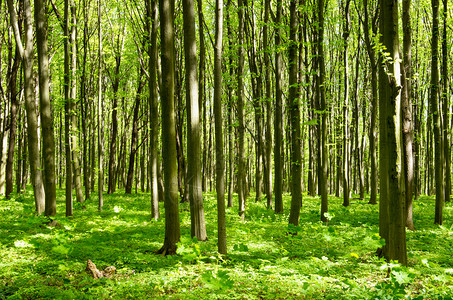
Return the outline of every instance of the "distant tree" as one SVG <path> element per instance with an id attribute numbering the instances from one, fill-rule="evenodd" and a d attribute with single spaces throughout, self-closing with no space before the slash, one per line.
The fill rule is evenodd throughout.
<path id="1" fill-rule="evenodd" d="M 104 174 L 103 168 L 104 162 L 104 156 L 103 133 L 103 129 L 102 108 L 103 104 L 102 85 L 102 38 L 101 13 L 101 0 L 98 0 L 98 93 L 97 112 L 97 116 L 98 152 L 98 197 L 99 201 L 98 206 L 99 211 L 102 211 L 103 205 Z"/>

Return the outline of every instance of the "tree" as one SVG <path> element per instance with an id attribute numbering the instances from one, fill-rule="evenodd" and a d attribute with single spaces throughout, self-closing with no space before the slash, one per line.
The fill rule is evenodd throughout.
<path id="1" fill-rule="evenodd" d="M 104 173 L 103 168 L 104 155 L 103 134 L 103 128 L 102 109 L 103 105 L 102 96 L 102 37 L 101 14 L 101 0 L 98 0 L 98 73 L 98 94 L 97 111 L 97 115 L 98 153 L 98 193 L 99 203 L 98 207 L 99 211 L 102 211 L 103 205 Z"/>
<path id="2" fill-rule="evenodd" d="M 155 220 L 159 219 L 160 215 L 158 201 L 159 201 L 158 178 L 158 137 L 159 131 L 158 108 L 157 85 L 156 71 L 157 69 L 157 33 L 158 35 L 157 26 L 157 0 L 148 0 L 146 3 L 148 22 L 148 33 L 150 37 L 149 50 L 149 82 L 148 86 L 149 90 L 149 115 L 151 128 L 150 129 L 150 150 L 151 156 L 149 161 L 150 165 L 151 207 L 151 217 Z"/>
<path id="3" fill-rule="evenodd" d="M 45 205 L 45 216 L 54 216 L 56 213 L 56 192 L 55 169 L 55 147 L 53 123 L 51 108 L 49 82 L 49 68 L 47 28 L 47 23 L 46 6 L 43 0 L 34 0 L 37 48 L 38 52 L 39 93 L 40 99 L 41 125 L 42 130 L 43 148 L 44 173 Z"/>
<path id="4" fill-rule="evenodd" d="M 222 75 L 223 25 L 223 0 L 216 0 L 215 13 L 216 24 L 215 33 L 214 60 L 214 113 L 215 121 L 216 161 L 216 191 L 217 195 L 218 229 L 218 253 L 227 255 L 226 238 L 225 209 L 224 174 L 224 161 L 223 144 L 222 121 Z"/>
<path id="5" fill-rule="evenodd" d="M 193 0 L 183 0 L 183 6 L 184 36 L 186 93 L 187 121 L 188 129 L 187 158 L 188 162 L 187 175 L 189 190 L 189 197 L 191 217 L 191 236 L 203 241 L 207 239 L 203 203 L 201 175 L 201 130 L 198 91 L 197 60 L 197 55 L 195 29 L 195 13 Z"/>
<path id="6" fill-rule="evenodd" d="M 176 244 L 180 239 L 179 207 L 178 200 L 178 177 L 176 145 L 176 131 L 174 99 L 175 83 L 175 66 L 174 43 L 174 37 L 173 2 L 169 0 L 159 0 L 159 9 L 161 28 L 161 54 L 162 76 L 162 85 L 160 90 L 160 94 L 162 109 L 162 152 L 164 176 L 164 186 L 165 228 L 165 238 L 163 247 L 157 253 L 164 255 L 172 255 L 176 253 Z"/>
<path id="7" fill-rule="evenodd" d="M 318 12 L 317 50 L 318 60 L 318 86 L 317 84 L 319 99 L 319 111 L 321 111 L 321 118 L 319 134 L 319 143 L 318 166 L 318 177 L 319 191 L 321 195 L 321 219 L 324 223 L 328 221 L 326 214 L 328 211 L 328 181 L 327 174 L 328 164 L 327 133 L 327 114 L 325 78 L 325 71 L 324 48 L 323 44 L 324 34 L 324 0 L 318 0 L 317 12 Z"/>
<path id="8" fill-rule="evenodd" d="M 403 25 L 403 74 L 402 78 L 403 82 L 402 98 L 403 128 L 404 169 L 405 174 L 406 206 L 406 225 L 409 230 L 414 230 L 413 215 L 413 189 L 414 173 L 413 140 L 412 99 L 412 66 L 411 47 L 412 33 L 410 11 L 410 6 L 411 0 L 403 0 L 403 17 L 402 21 Z"/>
<path id="9" fill-rule="evenodd" d="M 33 55 L 34 51 L 33 38 L 33 23 L 30 2 L 29 0 L 24 0 L 24 11 L 25 47 L 22 47 L 21 37 L 15 11 L 12 0 L 8 0 L 8 7 L 10 15 L 11 23 L 13 25 L 16 42 L 20 50 L 21 56 L 23 61 L 24 79 L 24 90 L 25 106 L 27 118 L 27 132 L 30 170 L 35 202 L 36 213 L 39 215 L 44 211 L 45 205 L 45 197 L 43 181 L 41 169 L 40 151 L 38 133 L 38 121 L 33 89 Z"/>
<path id="10" fill-rule="evenodd" d="M 300 209 L 302 201 L 302 181 L 301 174 L 302 170 L 301 147 L 301 136 L 300 129 L 301 123 L 300 116 L 298 88 L 298 74 L 297 35 L 298 25 L 297 0 L 292 0 L 290 3 L 290 42 L 288 51 L 289 67 L 289 89 L 288 106 L 290 111 L 289 120 L 291 131 L 291 181 L 292 185 L 291 192 L 291 207 L 289 219 L 289 223 L 295 226 L 299 224 Z"/>
<path id="11" fill-rule="evenodd" d="M 239 43 L 237 58 L 238 56 L 237 79 L 237 115 L 239 124 L 238 125 L 238 173 L 237 177 L 238 193 L 238 212 L 241 219 L 245 219 L 245 210 L 246 194 L 245 179 L 246 175 L 245 172 L 244 135 L 245 131 L 244 110 L 244 89 L 243 76 L 244 56 L 243 52 L 244 36 L 244 20 L 243 11 L 244 9 L 243 0 L 238 0 L 238 45 Z"/>
<path id="12" fill-rule="evenodd" d="M 433 15 L 432 35 L 431 46 L 431 58 L 432 56 L 431 69 L 430 96 L 429 102 L 430 104 L 430 111 L 432 114 L 434 137 L 435 159 L 435 177 L 436 195 L 435 218 L 435 224 L 443 225 L 443 207 L 445 200 L 444 171 L 444 167 L 442 127 L 441 112 L 439 108 L 440 107 L 438 98 L 439 84 L 438 58 L 439 34 L 439 0 L 432 0 L 431 3 Z"/>
<path id="13" fill-rule="evenodd" d="M 263 41 L 265 72 L 265 97 L 266 113 L 265 136 L 265 141 L 264 145 L 265 151 L 265 155 L 264 159 L 265 163 L 264 176 L 264 180 L 265 192 L 267 200 L 267 205 L 268 209 L 271 209 L 273 205 L 272 192 L 272 148 L 272 112 L 271 105 L 272 107 L 271 91 L 270 56 L 269 54 L 270 50 L 269 39 L 268 35 L 269 30 L 270 0 L 265 0 L 264 24 L 263 33 Z"/>
<path id="14" fill-rule="evenodd" d="M 349 27 L 350 17 L 349 12 L 350 0 L 346 0 L 344 4 L 343 11 L 344 22 L 343 27 L 343 62 L 344 72 L 343 70 L 344 92 L 343 117 L 344 118 L 343 143 L 343 206 L 349 206 L 350 190 L 350 178 L 349 171 L 350 167 L 349 162 L 350 157 L 349 148 L 350 150 L 349 141 L 349 84 L 348 79 L 349 75 L 348 66 L 348 49 Z M 358 131 L 358 128 L 355 129 Z"/>
<path id="15" fill-rule="evenodd" d="M 275 139 L 274 148 L 274 181 L 275 213 L 283 213 L 282 185 L 283 185 L 282 139 L 283 126 L 282 115 L 282 98 L 283 94 L 282 89 L 282 76 L 281 72 L 282 68 L 282 59 L 280 51 L 275 51 L 275 106 L 274 129 L 274 135 Z M 277 26 L 275 34 L 275 45 L 276 49 L 280 48 L 282 31 L 281 30 L 282 4 L 282 0 L 277 0 L 276 9 L 276 17 L 275 21 L 278 26 Z"/>
<path id="16" fill-rule="evenodd" d="M 380 218 L 379 228 L 381 237 L 385 239 L 386 244 L 382 250 L 385 257 L 390 260 L 396 260 L 403 265 L 407 264 L 406 236 L 405 225 L 406 218 L 405 203 L 405 195 L 401 125 L 402 127 L 401 104 L 401 82 L 398 29 L 398 0 L 380 0 L 380 26 L 381 38 L 379 78 L 379 102 L 380 136 L 380 204 L 379 208 Z"/>

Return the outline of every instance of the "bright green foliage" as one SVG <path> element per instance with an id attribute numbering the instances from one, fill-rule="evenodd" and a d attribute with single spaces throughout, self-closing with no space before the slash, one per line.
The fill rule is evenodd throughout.
<path id="1" fill-rule="evenodd" d="M 453 295 L 453 258 L 450 253 L 453 246 L 452 203 L 447 203 L 444 226 L 432 225 L 433 197 L 423 197 L 415 203 L 414 218 L 418 231 L 408 233 L 408 267 L 386 262 L 373 254 L 383 244 L 378 234 L 378 207 L 365 204 L 368 200 L 351 200 L 351 207 L 343 207 L 341 198 L 330 198 L 329 222 L 327 226 L 319 221 L 319 198 L 305 197 L 299 226 L 287 226 L 288 210 L 279 215 L 265 208 L 265 203 L 248 202 L 245 222 L 240 222 L 235 208 L 227 208 L 228 257 L 218 256 L 215 237 L 203 243 L 190 238 L 190 217 L 188 204 L 180 204 L 182 241 L 178 244 L 178 255 L 163 257 L 153 253 L 160 248 L 164 233 L 164 220 L 150 221 L 148 195 L 105 195 L 105 206 L 102 212 L 97 211 L 97 199 L 92 199 L 85 203 L 87 210 L 75 207 L 74 218 L 56 217 L 59 225 L 50 227 L 47 218 L 34 216 L 33 196 L 30 192 L 9 201 L 0 200 L 0 299 L 178 299 L 410 299 L 450 299 Z M 216 200 L 214 194 L 204 194 L 208 236 L 216 237 Z M 84 269 L 89 258 L 101 269 L 113 265 L 118 272 L 110 279 L 92 279 Z M 59 207 L 64 205 L 64 195 L 61 190 L 57 198 Z M 289 207 L 290 196 L 284 196 L 285 207 Z"/>

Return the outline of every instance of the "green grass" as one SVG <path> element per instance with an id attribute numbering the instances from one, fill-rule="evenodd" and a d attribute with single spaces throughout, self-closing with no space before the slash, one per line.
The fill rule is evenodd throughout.
<path id="1" fill-rule="evenodd" d="M 330 197 L 329 202 L 330 223 L 326 226 L 319 221 L 320 198 L 304 197 L 300 226 L 296 228 L 287 225 L 290 196 L 284 196 L 286 212 L 278 216 L 265 208 L 265 201 L 256 204 L 250 197 L 244 223 L 239 220 L 236 207 L 227 209 L 227 229 L 228 257 L 217 255 L 216 194 L 210 193 L 204 195 L 208 242 L 200 243 L 190 239 L 190 218 L 188 204 L 181 204 L 180 211 L 182 241 L 179 245 L 178 255 L 165 257 L 153 253 L 161 247 L 164 237 L 164 221 L 150 221 L 150 202 L 148 194 L 127 195 L 121 194 L 105 195 L 103 212 L 98 213 L 95 198 L 87 202 L 85 211 L 77 204 L 72 218 L 64 217 L 64 191 L 59 191 L 57 220 L 62 227 L 48 227 L 46 218 L 34 216 L 33 196 L 30 192 L 10 200 L 0 200 L 0 299 L 168 299 L 360 299 L 453 299 L 453 247 L 452 204 L 448 202 L 444 212 L 445 226 L 434 226 L 434 201 L 432 197 L 423 197 L 415 203 L 414 216 L 417 231 L 407 233 L 409 267 L 403 267 L 387 263 L 373 254 L 381 244 L 378 233 L 378 206 L 366 205 L 367 201 L 352 200 L 350 208 L 343 208 L 341 199 Z M 117 267 L 117 272 L 112 279 L 92 279 L 84 269 L 89 258 L 101 269 L 111 265 Z"/>

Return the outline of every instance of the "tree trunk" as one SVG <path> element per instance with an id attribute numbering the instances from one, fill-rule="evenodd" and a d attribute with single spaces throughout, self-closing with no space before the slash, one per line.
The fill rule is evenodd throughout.
<path id="1" fill-rule="evenodd" d="M 443 208 L 445 200 L 444 177 L 444 167 L 443 146 L 442 127 L 441 112 L 439 108 L 440 107 L 438 98 L 439 86 L 438 55 L 439 25 L 439 0 L 432 0 L 431 2 L 433 13 L 433 18 L 431 52 L 432 61 L 431 66 L 430 100 L 430 104 L 432 116 L 434 136 L 435 160 L 435 181 L 436 193 L 435 216 L 435 224 L 443 225 Z"/>
<path id="2" fill-rule="evenodd" d="M 165 238 L 163 247 L 157 252 L 164 255 L 171 255 L 176 254 L 176 244 L 180 239 L 180 228 L 179 217 L 177 165 L 175 107 L 174 99 L 175 83 L 174 26 L 173 16 L 174 4 L 171 0 L 159 0 L 159 6 L 161 33 L 161 53 L 162 75 L 162 85 L 160 94 L 162 109 L 162 153 L 164 173 L 165 213 Z"/>
<path id="3" fill-rule="evenodd" d="M 244 108 L 244 91 L 243 76 L 244 56 L 243 52 L 244 36 L 243 38 L 244 30 L 244 25 L 243 8 L 244 10 L 243 0 L 238 0 L 238 18 L 239 22 L 238 35 L 238 60 L 237 79 L 238 83 L 237 90 L 237 99 L 238 127 L 238 142 L 239 146 L 238 153 L 238 174 L 237 178 L 238 182 L 238 213 L 242 220 L 244 220 L 245 216 L 246 189 L 244 185 L 246 173 L 245 168 L 244 137 L 245 131 Z"/>
<path id="4" fill-rule="evenodd" d="M 157 33 L 158 35 L 157 26 L 157 0 L 147 0 L 146 4 L 148 20 L 148 29 L 150 37 L 149 50 L 149 85 L 148 84 L 149 92 L 149 103 L 148 103 L 150 114 L 149 113 L 150 123 L 150 149 L 151 155 L 150 160 L 151 202 L 151 216 L 154 220 L 158 220 L 160 217 L 158 201 L 159 203 L 158 172 L 159 165 L 158 152 L 158 140 L 159 130 L 158 107 L 157 82 L 156 74 L 157 66 Z"/>
<path id="5" fill-rule="evenodd" d="M 344 125 L 343 134 L 343 206 L 348 207 L 350 204 L 350 176 L 349 172 L 350 168 L 349 161 L 350 163 L 350 146 L 349 142 L 350 138 L 349 121 L 349 83 L 348 79 L 349 75 L 348 64 L 348 51 L 349 25 L 350 19 L 349 10 L 350 0 L 347 0 L 344 5 L 343 10 L 344 15 L 343 34 L 343 64 L 344 70 L 343 74 L 344 88 L 344 95 L 343 118 Z M 356 127 L 356 131 L 358 131 L 358 127 Z"/>
<path id="6" fill-rule="evenodd" d="M 441 96 L 442 100 L 443 120 L 443 152 L 445 171 L 445 178 L 444 182 L 445 186 L 445 193 L 444 198 L 446 202 L 450 202 L 451 188 L 451 160 L 450 139 L 449 128 L 448 130 L 449 122 L 449 109 L 450 103 L 448 93 L 448 86 L 449 82 L 448 77 L 448 68 L 447 29 L 448 7 L 448 0 L 443 0 L 443 20 L 442 53 L 442 65 L 441 70 L 442 74 L 441 79 L 442 92 Z"/>
<path id="7" fill-rule="evenodd" d="M 270 67 L 271 63 L 270 59 L 269 50 L 270 50 L 268 33 L 269 29 L 268 22 L 269 24 L 270 6 L 270 0 L 265 0 L 264 15 L 263 41 L 265 72 L 265 94 L 266 116 L 265 140 L 264 145 L 265 151 L 265 155 L 264 159 L 265 163 L 264 178 L 264 184 L 267 201 L 267 208 L 270 209 L 273 207 L 272 182 L 272 170 L 272 130 L 271 126 L 272 118 L 272 110 L 271 87 L 271 80 Z"/>
<path id="8" fill-rule="evenodd" d="M 103 205 L 104 174 L 103 168 L 104 162 L 103 128 L 102 109 L 102 45 L 102 37 L 101 14 L 101 0 L 98 0 L 98 60 L 98 94 L 97 113 L 97 117 L 98 149 L 98 197 L 99 201 L 98 206 L 99 211 L 102 211 Z"/>
<path id="9" fill-rule="evenodd" d="M 288 107 L 290 111 L 288 123 L 290 124 L 291 136 L 291 175 L 292 179 L 291 196 L 291 207 L 289 219 L 289 223 L 298 226 L 299 222 L 300 211 L 302 200 L 302 180 L 301 176 L 302 174 L 301 149 L 300 114 L 298 89 L 298 72 L 297 35 L 298 25 L 297 0 L 291 0 L 290 5 L 290 34 L 288 59 L 289 69 L 289 90 Z"/>
<path id="10" fill-rule="evenodd" d="M 382 253 L 388 260 L 396 260 L 403 265 L 407 265 L 406 235 L 405 228 L 406 215 L 405 206 L 405 193 L 403 163 L 402 138 L 401 96 L 400 98 L 401 85 L 398 31 L 398 0 L 380 0 L 380 31 L 382 35 L 380 40 L 387 52 L 386 56 L 382 54 L 379 72 L 379 91 L 380 143 L 380 180 L 381 184 L 380 195 L 380 235 L 387 241 Z"/>
<path id="11" fill-rule="evenodd" d="M 282 116 L 282 99 L 283 95 L 282 86 L 282 59 L 280 51 L 275 51 L 275 75 L 276 79 L 275 88 L 276 92 L 275 99 L 275 107 L 274 130 L 275 139 L 274 148 L 274 171 L 275 181 L 274 185 L 275 209 L 275 213 L 283 213 L 283 201 L 282 197 L 283 181 L 282 142 L 283 123 Z M 282 0 L 277 0 L 277 9 L 275 22 L 277 26 L 275 34 L 275 47 L 278 49 L 281 45 L 281 39 L 282 31 L 281 33 Z"/>
<path id="12" fill-rule="evenodd" d="M 327 112 L 325 84 L 325 67 L 323 43 L 324 31 L 324 0 L 318 0 L 318 20 L 319 24 L 317 45 L 319 60 L 318 59 L 319 67 L 319 103 L 320 105 L 319 110 L 322 112 L 319 136 L 319 145 L 320 143 L 319 154 L 320 158 L 318 159 L 319 163 L 318 176 L 321 198 L 321 221 L 326 222 L 328 221 L 326 214 L 328 211 L 328 200 L 327 196 L 328 190 L 328 176 L 327 172 L 328 164 L 327 130 Z"/>
<path id="13" fill-rule="evenodd" d="M 191 219 L 191 235 L 201 241 L 205 241 L 207 238 L 203 204 L 201 164 L 201 134 L 200 115 L 198 91 L 197 56 L 195 28 L 195 21 L 194 0 L 183 0 L 183 7 L 184 37 L 185 63 L 185 67 L 187 122 L 188 127 L 187 132 L 187 159 L 188 163 L 187 172 L 187 181 L 189 189 L 189 196 Z"/>
<path id="14" fill-rule="evenodd" d="M 224 192 L 224 178 L 225 168 L 223 146 L 222 119 L 222 56 L 223 24 L 223 0 L 216 0 L 215 15 L 216 21 L 215 36 L 214 59 L 214 105 L 215 125 L 216 155 L 216 190 L 217 194 L 218 228 L 218 253 L 226 255 L 227 253 L 226 240 L 225 205 Z"/>
<path id="15" fill-rule="evenodd" d="M 410 8 L 411 0 L 403 0 L 403 11 L 402 15 L 403 31 L 403 65 L 404 63 L 402 78 L 403 82 L 402 101 L 403 127 L 403 141 L 404 157 L 405 187 L 406 192 L 405 196 L 406 206 L 406 227 L 411 230 L 415 230 L 413 220 L 413 185 L 414 171 L 413 148 L 413 142 L 412 133 L 413 129 L 412 110 L 412 101 L 411 97 L 412 91 L 412 86 L 411 82 L 412 78 L 411 53 L 411 37 L 412 33 L 410 13 Z"/>
<path id="16" fill-rule="evenodd" d="M 39 216 L 44 211 L 45 205 L 45 197 L 41 167 L 40 151 L 38 133 L 38 123 L 36 105 L 34 97 L 33 82 L 33 24 L 30 0 L 24 0 L 24 9 L 25 47 L 23 51 L 24 88 L 25 108 L 26 109 L 27 121 L 28 154 L 30 169 L 31 181 L 33 188 L 36 212 Z M 8 6 L 10 10 L 10 16 L 16 20 L 14 7 L 12 1 L 8 1 Z M 20 41 L 20 34 L 17 36 L 15 31 L 16 41 L 17 45 L 23 45 Z M 11 23 L 14 24 L 18 21 L 11 19 Z"/>
<path id="17" fill-rule="evenodd" d="M 45 216 L 54 216 L 56 213 L 56 192 L 55 169 L 55 147 L 53 121 L 51 110 L 49 79 L 49 68 L 47 28 L 47 23 L 46 6 L 44 0 L 34 0 L 36 30 L 36 34 L 38 58 L 39 88 L 40 102 L 41 122 L 43 146 L 44 176 L 45 180 L 44 186 L 45 192 Z"/>
<path id="18" fill-rule="evenodd" d="M 83 0 L 83 6 L 87 9 L 83 9 L 84 22 L 83 37 L 83 51 L 82 66 L 80 99 L 81 105 L 81 119 L 83 135 L 83 171 L 85 194 L 85 199 L 90 199 L 90 175 L 91 173 L 88 166 L 89 164 L 89 151 L 88 147 L 89 143 L 89 135 L 87 130 L 88 114 L 88 106 L 86 94 L 86 67 L 87 63 L 88 43 L 88 16 L 89 8 L 87 5 L 87 0 Z"/>
<path id="19" fill-rule="evenodd" d="M 377 204 L 377 172 L 377 154 L 376 143 L 377 139 L 376 132 L 377 108 L 378 102 L 378 92 L 377 67 L 378 67 L 376 59 L 375 50 L 371 40 L 369 24 L 370 24 L 368 8 L 368 0 L 363 0 L 364 6 L 364 17 L 363 28 L 366 47 L 370 62 L 371 68 L 371 101 L 370 105 L 371 107 L 370 111 L 371 117 L 369 133 L 370 147 L 369 153 L 371 158 L 370 173 L 370 197 L 369 204 Z M 372 31 L 374 36 L 377 33 L 377 29 L 372 22 Z"/>

